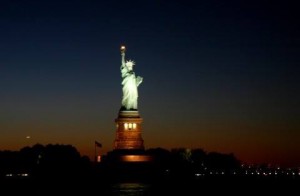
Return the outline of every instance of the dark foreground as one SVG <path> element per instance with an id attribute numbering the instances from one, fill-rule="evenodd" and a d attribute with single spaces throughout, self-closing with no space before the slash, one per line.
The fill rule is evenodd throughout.
<path id="1" fill-rule="evenodd" d="M 136 179 L 129 177 L 123 177 L 119 179 L 113 179 L 108 177 L 104 178 L 100 176 L 94 176 L 66 177 L 56 176 L 58 177 L 44 178 L 37 178 L 33 177 L 21 178 L 9 178 L 1 179 L 1 195 L 53 195 L 92 195 L 90 194 L 97 195 L 207 195 L 219 193 L 223 194 L 240 195 L 256 194 L 265 193 L 269 195 L 272 194 L 282 194 L 287 195 L 298 192 L 300 181 L 299 177 L 283 177 L 279 178 L 275 177 L 260 177 L 238 176 L 215 176 L 188 178 L 177 176 L 162 176 L 155 178 L 151 178 L 147 179 L 145 176 L 141 179 Z"/>
<path id="2" fill-rule="evenodd" d="M 50 145 L 44 146 L 37 144 L 32 147 L 25 147 L 18 152 L 0 151 L 0 196 L 5 195 L 53 196 L 62 195 L 132 195 L 209 195 L 213 194 L 232 195 L 250 195 L 272 194 L 291 195 L 299 192 L 300 178 L 300 168 L 291 168 L 269 167 L 268 165 L 256 166 L 241 165 L 237 159 L 231 154 L 207 153 L 200 149 L 189 150 L 185 149 L 175 149 L 171 151 L 159 148 L 145 151 L 137 150 L 115 150 L 102 157 L 101 162 L 92 162 L 86 157 L 81 157 L 78 151 L 71 145 Z M 142 161 L 137 157 L 148 157 L 147 161 Z"/>

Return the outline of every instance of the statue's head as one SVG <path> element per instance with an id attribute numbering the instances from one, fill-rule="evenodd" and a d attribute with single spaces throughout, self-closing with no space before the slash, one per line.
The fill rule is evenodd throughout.
<path id="1" fill-rule="evenodd" d="M 135 62 L 131 60 L 128 60 L 126 63 L 126 68 L 127 66 L 128 70 L 132 70 L 134 65 L 135 65 Z"/>

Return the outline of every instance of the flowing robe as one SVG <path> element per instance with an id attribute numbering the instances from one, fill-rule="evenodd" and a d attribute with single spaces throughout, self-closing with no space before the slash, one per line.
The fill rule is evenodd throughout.
<path id="1" fill-rule="evenodd" d="M 121 66 L 122 83 L 123 87 L 122 89 L 123 93 L 122 103 L 122 107 L 126 108 L 126 110 L 137 110 L 138 91 L 137 88 L 140 84 L 142 82 L 142 78 L 138 76 L 139 77 L 136 77 L 134 72 L 124 65 L 125 66 Z"/>

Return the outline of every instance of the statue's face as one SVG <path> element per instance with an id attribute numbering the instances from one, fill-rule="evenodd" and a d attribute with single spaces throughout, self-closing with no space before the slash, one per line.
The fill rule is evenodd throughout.
<path id="1" fill-rule="evenodd" d="M 133 68 L 133 63 L 131 62 L 127 62 L 126 65 L 129 71 L 130 69 L 130 72 Z"/>

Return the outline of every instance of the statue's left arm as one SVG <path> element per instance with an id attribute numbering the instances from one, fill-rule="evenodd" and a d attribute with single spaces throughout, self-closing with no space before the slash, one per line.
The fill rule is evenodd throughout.
<path id="1" fill-rule="evenodd" d="M 143 79 L 143 77 L 137 76 L 136 81 L 136 85 L 138 86 L 142 83 Z"/>

